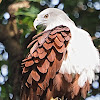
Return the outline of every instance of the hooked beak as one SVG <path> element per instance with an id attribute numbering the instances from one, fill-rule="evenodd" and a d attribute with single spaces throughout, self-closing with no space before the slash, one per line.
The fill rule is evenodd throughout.
<path id="1" fill-rule="evenodd" d="M 41 24 L 41 23 L 38 18 L 36 18 L 33 24 L 35 29 L 37 30 L 37 28 L 36 27 Z"/>

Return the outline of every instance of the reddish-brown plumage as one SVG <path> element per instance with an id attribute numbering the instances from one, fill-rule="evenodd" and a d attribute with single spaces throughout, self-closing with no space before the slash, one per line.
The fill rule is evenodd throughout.
<path id="1" fill-rule="evenodd" d="M 57 36 L 54 40 L 54 44 L 55 43 L 57 47 L 62 47 L 64 43 L 62 42 L 60 42 L 60 41 Z"/>
<path id="2" fill-rule="evenodd" d="M 38 46 L 38 42 L 36 42 L 30 50 L 30 54 L 32 54 L 35 50 L 35 48 L 36 50 Z"/>
<path id="3" fill-rule="evenodd" d="M 51 49 L 53 45 L 53 43 L 46 43 L 46 41 L 43 45 L 43 47 L 47 50 Z"/>
<path id="4" fill-rule="evenodd" d="M 43 53 L 44 52 L 44 48 L 38 48 L 37 51 L 39 53 Z"/>
<path id="5" fill-rule="evenodd" d="M 72 89 L 73 93 L 72 91 L 72 98 L 74 98 L 74 96 L 78 95 L 80 88 L 79 84 L 78 86 L 78 80 L 79 76 L 80 75 L 76 74 L 72 87 L 73 91 Z"/>
<path id="6" fill-rule="evenodd" d="M 72 82 L 72 74 L 65 73 L 64 76 L 64 77 L 67 82 Z"/>
<path id="7" fill-rule="evenodd" d="M 44 51 L 43 53 L 38 54 L 40 59 L 46 58 L 45 57 L 47 54 L 48 53 Z"/>
<path id="8" fill-rule="evenodd" d="M 66 46 L 67 46 L 69 41 L 70 41 L 71 35 L 69 28 L 65 26 L 58 26 L 51 30 L 41 32 L 41 33 L 33 37 L 33 41 L 28 45 L 28 49 L 29 47 L 31 48 L 29 53 L 27 57 L 22 61 L 23 74 L 22 81 L 22 89 L 21 100 L 50 100 L 51 97 L 59 97 L 64 96 L 70 100 L 73 98 L 73 100 L 77 100 L 77 95 L 79 95 L 79 93 L 80 89 L 83 96 L 84 98 L 85 96 L 85 94 L 89 89 L 88 83 L 86 83 L 86 86 L 82 89 L 78 86 L 77 81 L 79 76 L 77 74 L 75 78 L 72 78 L 72 75 L 67 74 L 67 73 L 63 75 L 59 73 L 60 68 L 63 60 L 64 58 L 68 59 L 65 56 L 67 55 Z"/>
<path id="9" fill-rule="evenodd" d="M 83 98 L 86 98 L 86 93 L 90 90 L 90 86 L 89 81 L 87 81 L 81 90 L 81 94 Z"/>
<path id="10" fill-rule="evenodd" d="M 47 58 L 50 62 L 53 62 L 54 60 L 56 55 L 55 54 L 54 50 L 52 49 L 48 55 Z"/>
<path id="11" fill-rule="evenodd" d="M 40 76 L 39 75 L 36 71 L 32 70 L 30 74 L 35 81 L 39 81 L 40 80 Z"/>
<path id="12" fill-rule="evenodd" d="M 25 64 L 25 67 L 28 67 L 34 64 L 34 61 L 33 60 L 29 60 L 31 61 L 27 61 Z"/>
<path id="13" fill-rule="evenodd" d="M 44 61 L 44 62 L 39 64 L 39 67 L 37 64 L 37 69 L 42 73 L 46 73 L 50 65 L 49 61 L 47 59 L 45 60 Z"/>
<path id="14" fill-rule="evenodd" d="M 35 58 L 39 56 L 37 51 L 35 51 L 32 55 L 32 57 L 36 57 Z"/>
<path id="15" fill-rule="evenodd" d="M 57 34 L 57 38 L 62 42 L 64 42 L 65 41 L 62 35 L 61 34 Z"/>

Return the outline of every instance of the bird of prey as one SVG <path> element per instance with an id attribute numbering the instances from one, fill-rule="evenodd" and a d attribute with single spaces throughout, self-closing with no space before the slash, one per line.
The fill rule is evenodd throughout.
<path id="1" fill-rule="evenodd" d="M 89 34 L 89 33 L 84 30 L 77 27 L 76 26 L 74 22 L 69 18 L 65 12 L 56 8 L 47 8 L 38 14 L 37 17 L 34 22 L 34 26 L 36 29 L 37 25 L 40 25 L 45 26 L 45 30 L 42 32 L 34 36 L 32 41 L 28 46 L 29 49 L 30 47 L 30 51 L 26 57 L 22 62 L 23 71 L 22 72 L 22 85 L 21 100 L 51 100 L 49 99 L 58 97 L 61 98 L 62 96 L 68 100 L 79 100 L 80 97 L 86 98 L 86 94 L 90 89 L 90 85 L 95 78 L 95 73 L 99 73 L 100 71 L 100 64 L 99 53 L 98 51 L 95 47 Z"/>

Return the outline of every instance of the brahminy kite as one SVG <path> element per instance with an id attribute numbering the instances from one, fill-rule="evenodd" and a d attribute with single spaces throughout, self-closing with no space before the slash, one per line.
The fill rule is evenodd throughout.
<path id="1" fill-rule="evenodd" d="M 37 25 L 41 25 L 46 27 L 44 31 L 34 36 L 32 41 L 28 46 L 29 49 L 30 47 L 30 51 L 26 57 L 22 62 L 23 69 L 22 74 L 22 85 L 21 100 L 51 100 L 49 99 L 58 97 L 61 98 L 62 96 L 68 100 L 79 100 L 79 99 L 81 95 L 84 99 L 85 98 L 87 93 L 90 89 L 90 84 L 92 84 L 92 81 L 95 80 L 95 73 L 99 73 L 100 71 L 100 64 L 99 53 L 95 46 L 94 45 L 90 36 L 89 33 L 82 29 L 78 28 L 72 20 L 63 11 L 56 8 L 47 8 L 38 14 L 37 17 L 34 22 L 34 26 L 36 29 Z"/>

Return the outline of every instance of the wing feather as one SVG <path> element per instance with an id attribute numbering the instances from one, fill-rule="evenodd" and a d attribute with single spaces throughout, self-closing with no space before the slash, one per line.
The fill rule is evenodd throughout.
<path id="1" fill-rule="evenodd" d="M 34 82 L 36 82 L 37 86 L 36 90 L 33 91 L 36 91 L 37 95 L 42 95 L 44 89 L 45 90 L 49 85 L 49 83 L 51 79 L 55 79 L 54 78 L 59 70 L 60 70 L 61 65 L 66 52 L 66 47 L 71 37 L 70 32 L 68 27 L 62 26 L 58 26 L 51 30 L 41 32 L 41 33 L 33 37 L 33 41 L 28 45 L 28 48 L 31 47 L 30 52 L 27 57 L 23 60 L 22 64 L 23 68 L 23 80 L 25 81 L 26 87 L 33 87 Z M 59 91 L 59 88 L 58 89 Z"/>

